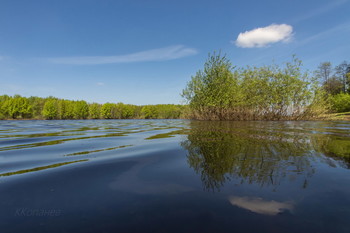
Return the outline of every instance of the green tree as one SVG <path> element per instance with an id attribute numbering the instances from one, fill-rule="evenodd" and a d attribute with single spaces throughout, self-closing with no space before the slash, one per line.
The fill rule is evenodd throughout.
<path id="1" fill-rule="evenodd" d="M 321 63 L 320 63 L 316 71 L 315 70 L 315 75 L 322 81 L 320 82 L 327 84 L 330 77 L 331 77 L 332 71 L 332 66 L 331 62 L 323 62 Z"/>
<path id="2" fill-rule="evenodd" d="M 60 99 L 57 101 L 58 111 L 58 118 L 61 119 L 67 119 L 66 116 L 66 110 L 67 112 L 66 107 L 65 101 L 64 99 Z"/>
<path id="3" fill-rule="evenodd" d="M 128 119 L 136 117 L 134 116 L 135 112 L 135 107 L 132 105 L 128 104 L 124 104 L 123 108 L 122 117 L 124 119 Z"/>
<path id="4" fill-rule="evenodd" d="M 6 115 L 13 119 L 26 118 L 31 118 L 32 116 L 32 107 L 29 103 L 28 99 L 19 95 L 16 95 L 12 98 L 10 98 L 6 100 L 3 106 L 4 110 L 5 108 Z"/>
<path id="5" fill-rule="evenodd" d="M 44 117 L 44 118 L 49 120 L 58 119 L 59 117 L 58 110 L 57 99 L 49 98 L 48 98 L 45 103 L 43 109 L 42 114 Z"/>
<path id="6" fill-rule="evenodd" d="M 158 114 L 158 118 L 165 119 L 176 119 L 180 117 L 182 109 L 181 110 L 181 106 L 177 105 L 169 104 L 164 104 L 160 105 L 156 105 L 155 107 L 157 108 Z"/>
<path id="7" fill-rule="evenodd" d="M 350 94 L 345 93 L 342 93 L 335 95 L 330 98 L 332 106 L 333 111 L 338 112 L 345 112 L 350 111 Z"/>
<path id="8" fill-rule="evenodd" d="M 96 103 L 93 103 L 89 105 L 89 114 L 90 114 L 89 118 L 94 119 L 99 119 L 100 117 L 100 108 L 101 108 L 100 104 Z"/>
<path id="9" fill-rule="evenodd" d="M 324 88 L 326 92 L 332 95 L 340 94 L 344 89 L 345 88 L 343 84 L 341 79 L 339 78 L 340 77 L 334 76 L 330 78 L 329 79 L 326 85 L 324 85 Z"/>
<path id="10" fill-rule="evenodd" d="M 29 103 L 32 107 L 32 117 L 36 119 L 41 119 L 43 118 L 42 113 L 45 102 L 45 99 L 40 97 L 32 96 L 28 98 Z"/>
<path id="11" fill-rule="evenodd" d="M 115 104 L 111 103 L 106 103 L 102 105 L 101 110 L 101 117 L 104 119 L 111 119 L 115 118 Z"/>
<path id="12" fill-rule="evenodd" d="M 203 71 L 198 71 L 196 75 L 187 83 L 187 87 L 183 90 L 182 95 L 188 102 L 191 112 L 191 117 L 195 119 L 216 120 L 291 120 L 312 118 L 318 116 L 327 111 L 326 105 L 326 100 L 323 93 L 320 89 L 316 80 L 309 76 L 309 74 L 301 71 L 302 62 L 294 57 L 292 61 L 287 63 L 282 67 L 274 65 L 259 67 L 250 67 L 237 69 L 233 71 L 233 67 L 225 56 L 215 55 L 210 55 L 204 66 Z"/>
<path id="13" fill-rule="evenodd" d="M 120 102 L 114 105 L 115 110 L 113 111 L 115 112 L 113 118 L 120 119 L 125 119 L 124 115 L 125 113 L 124 114 L 125 109 L 125 105 L 122 103 Z"/>
<path id="14" fill-rule="evenodd" d="M 348 61 L 343 61 L 342 63 L 335 67 L 335 71 L 338 78 L 342 84 L 342 92 L 345 93 L 347 92 L 349 84 L 349 79 L 348 81 L 347 75 L 350 71 L 350 63 L 346 62 Z"/>
<path id="15" fill-rule="evenodd" d="M 63 100 L 61 104 L 62 104 L 62 119 L 74 119 L 75 115 L 75 102 L 70 100 Z"/>
<path id="16" fill-rule="evenodd" d="M 8 109 L 8 103 L 10 98 L 11 100 L 11 97 L 7 95 L 3 95 L 1 96 L 0 97 L 0 120 L 4 119 L 9 118 Z"/>
<path id="17" fill-rule="evenodd" d="M 144 117 L 141 111 L 142 111 L 143 106 L 140 106 L 132 105 L 133 111 L 133 118 L 140 119 L 144 118 Z"/>
<path id="18" fill-rule="evenodd" d="M 314 72 L 316 77 L 320 80 L 325 91 L 330 94 L 337 92 L 338 91 L 333 89 L 334 87 L 337 89 L 338 89 L 338 80 L 332 74 L 334 73 L 333 70 L 331 62 L 323 62 L 321 63 L 320 63 L 316 71 Z M 334 84 L 337 83 L 336 85 Z"/>
<path id="19" fill-rule="evenodd" d="M 234 68 L 229 60 L 224 56 L 214 54 L 212 55 L 209 54 L 209 57 L 205 63 L 203 71 L 199 70 L 196 75 L 192 77 L 191 81 L 187 83 L 187 87 L 183 90 L 182 95 L 188 102 L 197 115 L 208 115 L 204 118 L 211 116 L 215 118 L 222 118 L 226 111 L 231 107 L 234 100 L 233 96 L 235 95 L 238 84 L 232 72 Z"/>
<path id="20" fill-rule="evenodd" d="M 144 105 L 141 111 L 141 112 L 143 115 L 145 119 L 156 119 L 158 116 L 158 112 L 156 107 L 151 105 L 146 105 L 145 107 Z"/>
<path id="21" fill-rule="evenodd" d="M 75 101 L 74 104 L 74 119 L 87 119 L 89 115 L 89 107 L 86 101 L 80 100 L 82 101 Z"/>

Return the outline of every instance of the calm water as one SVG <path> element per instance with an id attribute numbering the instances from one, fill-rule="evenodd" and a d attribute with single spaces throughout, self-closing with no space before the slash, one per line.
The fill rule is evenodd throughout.
<path id="1" fill-rule="evenodd" d="M 0 232 L 162 232 L 317 232 L 350 232 L 350 122 L 206 122 L 173 120 L 87 120 L 83 121 L 0 121 Z"/>

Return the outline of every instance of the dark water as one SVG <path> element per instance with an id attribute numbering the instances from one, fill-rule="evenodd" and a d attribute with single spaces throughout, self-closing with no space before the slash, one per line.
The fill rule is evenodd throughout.
<path id="1" fill-rule="evenodd" d="M 92 121 L 0 121 L 0 232 L 167 232 L 318 232 L 350 232 L 350 122 L 206 122 L 171 120 L 126 120 Z"/>

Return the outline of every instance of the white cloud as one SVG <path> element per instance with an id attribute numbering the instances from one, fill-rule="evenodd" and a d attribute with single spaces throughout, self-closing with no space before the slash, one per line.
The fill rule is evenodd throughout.
<path id="1" fill-rule="evenodd" d="M 236 41 L 235 42 L 236 46 L 244 48 L 263 47 L 268 45 L 274 43 L 282 41 L 283 42 L 287 42 L 291 39 L 293 34 L 292 35 L 293 30 L 292 26 L 285 24 L 272 24 L 272 25 L 265 27 L 253 29 L 254 30 L 244 32 L 239 34 Z"/>
<path id="2" fill-rule="evenodd" d="M 168 47 L 149 50 L 124 55 L 108 56 L 92 56 L 70 57 L 62 57 L 50 58 L 46 59 L 51 63 L 60 64 L 87 65 L 105 64 L 120 63 L 143 62 L 146 61 L 161 61 L 177 59 L 188 56 L 194 55 L 198 53 L 196 49 L 192 48 L 188 48 L 182 45 L 172 46 Z"/>
<path id="3" fill-rule="evenodd" d="M 102 82 L 99 82 L 95 84 L 98 86 L 104 86 L 106 84 Z"/>

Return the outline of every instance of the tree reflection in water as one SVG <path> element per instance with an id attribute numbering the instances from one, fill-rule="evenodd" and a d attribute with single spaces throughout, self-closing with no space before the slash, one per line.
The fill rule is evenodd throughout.
<path id="1" fill-rule="evenodd" d="M 329 165 L 336 166 L 339 164 L 349 167 L 349 160 L 350 142 L 349 138 L 342 138 L 338 132 L 337 137 L 331 134 L 314 130 L 324 130 L 324 128 L 310 128 L 310 126 L 315 127 L 319 123 L 275 122 L 221 122 L 193 121 L 189 124 L 191 129 L 187 139 L 181 142 L 181 146 L 188 151 L 187 157 L 189 165 L 200 175 L 205 189 L 215 191 L 219 191 L 221 186 L 227 181 L 233 178 L 239 179 L 241 183 L 256 183 L 262 186 L 270 185 L 274 186 L 278 186 L 283 178 L 288 178 L 292 179 L 296 176 L 302 176 L 304 180 L 303 187 L 306 188 L 309 179 L 315 171 L 312 161 L 321 158 L 323 162 L 327 162 Z"/>

